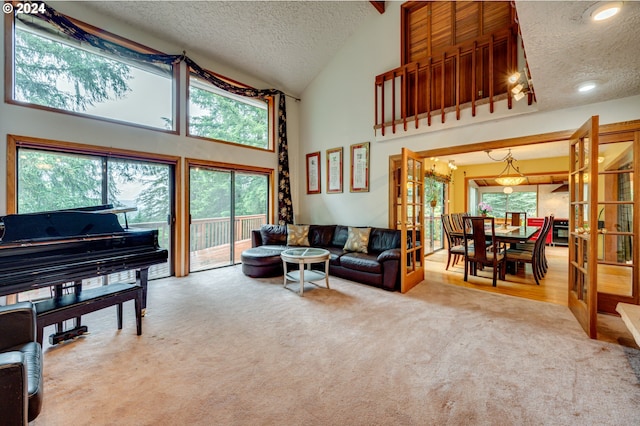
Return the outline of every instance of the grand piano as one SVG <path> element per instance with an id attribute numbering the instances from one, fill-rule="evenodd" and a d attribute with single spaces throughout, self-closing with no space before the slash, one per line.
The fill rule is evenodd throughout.
<path id="1" fill-rule="evenodd" d="M 146 309 L 148 270 L 151 265 L 167 262 L 168 251 L 159 247 L 157 230 L 123 228 L 120 224 L 112 204 L 76 209 L 24 214 L 12 214 L 0 218 L 0 296 L 8 295 L 44 287 L 55 287 L 54 299 L 63 297 L 63 288 L 72 287 L 77 298 L 82 292 L 82 280 L 129 270 L 136 270 L 137 283 L 142 289 L 141 310 Z M 80 334 L 87 329 L 80 326 L 80 317 L 76 316 L 76 328 Z M 73 334 L 58 329 L 58 334 L 72 339 Z M 118 325 L 121 326 L 121 311 Z M 61 339 L 55 338 L 56 343 Z"/>

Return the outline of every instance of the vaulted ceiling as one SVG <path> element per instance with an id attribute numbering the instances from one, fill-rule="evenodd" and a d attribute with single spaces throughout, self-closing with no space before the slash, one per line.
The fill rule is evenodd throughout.
<path id="1" fill-rule="evenodd" d="M 120 20 L 182 47 L 188 52 L 198 52 L 246 72 L 298 96 L 365 20 L 374 18 L 380 15 L 369 1 L 206 1 L 194 2 L 172 1 L 94 1 L 85 3 L 87 7 Z M 640 94 L 640 56 L 637 51 L 640 44 L 640 2 L 624 2 L 622 13 L 608 21 L 593 24 L 585 14 L 597 1 L 528 1 L 516 0 L 516 6 L 528 62 L 536 93 L 539 110 L 551 110 Z M 601 85 L 590 94 L 577 94 L 576 85 L 587 80 L 597 80 Z"/>

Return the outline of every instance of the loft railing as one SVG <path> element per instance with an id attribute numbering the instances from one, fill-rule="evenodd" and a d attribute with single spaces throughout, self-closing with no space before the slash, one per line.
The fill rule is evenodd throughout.
<path id="1" fill-rule="evenodd" d="M 409 63 L 375 77 L 375 113 L 374 130 L 380 129 L 384 137 L 389 126 L 394 134 L 398 125 L 406 132 L 408 124 L 413 120 L 417 129 L 422 119 L 426 120 L 427 125 L 431 126 L 435 117 L 439 116 L 443 124 L 448 112 L 455 111 L 456 119 L 460 120 L 462 109 L 470 108 L 472 117 L 476 117 L 476 106 L 489 103 L 489 112 L 494 113 L 494 102 L 507 99 L 508 109 L 512 108 L 511 86 L 507 82 L 507 76 L 519 69 L 517 58 L 517 26 L 505 30 L 501 30 L 476 40 L 472 43 L 461 44 L 443 52 L 436 57 L 430 57 L 423 60 Z M 533 92 L 527 93 L 529 106 L 533 101 Z"/>

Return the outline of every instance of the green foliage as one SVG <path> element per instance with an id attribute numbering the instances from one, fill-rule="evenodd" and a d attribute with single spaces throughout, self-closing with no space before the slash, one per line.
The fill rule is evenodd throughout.
<path id="1" fill-rule="evenodd" d="M 528 217 L 537 217 L 537 197 L 536 192 L 514 192 L 509 195 L 507 200 L 507 195 L 502 192 L 485 192 L 482 196 L 482 201 L 491 205 L 494 211 L 488 215 L 498 218 L 504 218 L 506 211 L 513 211 L 526 212 Z"/>
<path id="2" fill-rule="evenodd" d="M 245 215 L 250 215 L 265 214 L 267 211 L 268 180 L 266 176 L 242 174 L 237 173 L 235 178 L 236 186 L 235 190 L 236 216 Z"/>
<path id="3" fill-rule="evenodd" d="M 231 210 L 231 172 L 225 171 L 192 168 L 190 174 L 190 212 L 193 219 L 229 217 Z M 235 173 L 235 215 L 239 216 L 259 214 L 266 214 L 267 208 L 268 180 L 266 176 Z"/>
<path id="4" fill-rule="evenodd" d="M 170 210 L 169 193 L 170 195 L 169 167 L 165 165 L 157 165 L 144 162 L 110 159 L 108 163 L 108 180 L 118 188 L 132 184 L 141 186 L 140 196 L 135 200 L 138 207 L 137 212 L 129 217 L 132 223 L 152 222 L 165 222 Z M 116 197 L 119 193 L 111 192 L 108 201 L 116 207 L 125 207 Z"/>
<path id="5" fill-rule="evenodd" d="M 100 159 L 93 157 L 68 155 L 21 149 L 19 153 L 18 170 L 18 213 L 26 213 L 80 207 L 101 204 L 102 180 L 101 172 L 102 166 Z"/>
<path id="6" fill-rule="evenodd" d="M 190 103 L 203 111 L 204 115 L 196 115 L 192 114 L 189 118 L 190 134 L 262 148 L 268 148 L 268 110 L 246 103 L 241 102 L 191 85 L 189 89 Z"/>
<path id="7" fill-rule="evenodd" d="M 81 207 L 102 204 L 105 199 L 116 207 L 124 207 L 119 201 L 122 189 L 129 185 L 140 185 L 142 189 L 136 202 L 140 209 L 129 217 L 130 222 L 160 222 L 166 220 L 170 208 L 169 167 L 127 160 L 107 159 L 108 171 L 103 175 L 103 157 L 19 149 L 18 212 L 23 213 Z M 15 46 L 15 99 L 49 107 L 77 112 L 99 103 L 125 97 L 130 90 L 127 81 L 131 79 L 131 70 L 126 64 L 16 27 Z M 190 119 L 190 130 L 192 134 L 264 148 L 268 147 L 268 110 L 191 86 L 190 91 L 190 102 L 206 114 Z M 229 217 L 231 172 L 191 170 L 191 218 Z M 266 176 L 243 174 L 236 174 L 235 215 L 263 214 L 267 211 L 268 181 Z M 103 194 L 103 179 L 107 180 L 107 194 Z M 167 127 L 171 129 L 171 118 L 164 118 Z"/>
<path id="8" fill-rule="evenodd" d="M 228 217 L 230 214 L 230 191 L 231 173 L 223 171 L 215 171 L 203 169 L 194 169 L 192 168 L 190 172 L 190 211 L 192 219 L 199 219 L 217 217 Z"/>
<path id="9" fill-rule="evenodd" d="M 89 106 L 112 99 L 122 98 L 130 89 L 126 81 L 131 78 L 129 67 L 123 63 L 107 59 L 106 57 L 39 36 L 27 31 L 17 28 L 15 40 L 15 99 L 40 105 L 77 112 L 85 110 Z"/>

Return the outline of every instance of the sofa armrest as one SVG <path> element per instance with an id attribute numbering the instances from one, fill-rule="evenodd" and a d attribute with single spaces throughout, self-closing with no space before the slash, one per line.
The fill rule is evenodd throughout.
<path id="1" fill-rule="evenodd" d="M 262 237 L 260 231 L 261 230 L 252 230 L 251 233 L 251 239 L 252 247 L 258 247 L 264 244 L 262 242 Z"/>
<path id="2" fill-rule="evenodd" d="M 24 354 L 19 351 L 11 351 L 9 352 L 0 353 L 0 389 L 2 389 L 2 398 L 0 398 L 0 413 L 2 413 L 2 424 L 26 425 L 28 422 L 28 383 L 27 368 Z"/>
<path id="3" fill-rule="evenodd" d="M 0 351 L 36 340 L 36 315 L 35 306 L 30 302 L 21 302 L 15 304 L 0 307 Z"/>
<path id="4" fill-rule="evenodd" d="M 391 260 L 399 260 L 400 258 L 401 253 L 400 249 L 389 249 L 380 253 L 377 258 L 377 261 L 381 263 Z"/>

